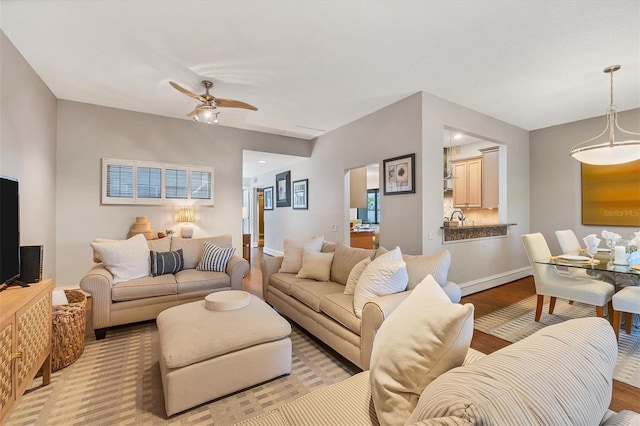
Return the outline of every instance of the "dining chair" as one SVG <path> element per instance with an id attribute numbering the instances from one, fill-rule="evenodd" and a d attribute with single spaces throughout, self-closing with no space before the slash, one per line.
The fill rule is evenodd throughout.
<path id="1" fill-rule="evenodd" d="M 561 230 L 555 231 L 556 236 L 563 254 L 567 254 L 580 255 L 582 247 L 578 239 L 573 230 L 568 229 L 566 230 Z M 567 272 L 572 276 L 577 278 L 594 279 L 588 275 L 585 269 L 577 268 L 567 267 Z"/>
<path id="2" fill-rule="evenodd" d="M 640 314 L 640 287 L 634 286 L 626 286 L 619 291 L 612 297 L 613 313 L 612 323 L 617 340 L 619 336 L 620 320 L 621 311 L 626 314 L 626 319 L 625 330 L 627 334 L 631 334 L 632 320 L 633 314 Z"/>
<path id="3" fill-rule="evenodd" d="M 561 275 L 553 265 L 535 263 L 538 261 L 546 261 L 552 256 L 544 236 L 540 233 L 533 233 L 521 235 L 524 248 L 533 272 L 537 298 L 535 321 L 539 322 L 544 302 L 544 296 L 550 296 L 549 313 L 552 314 L 555 306 L 556 298 L 571 300 L 595 306 L 597 317 L 604 317 L 604 306 L 608 304 L 609 312 L 613 311 L 611 300 L 614 293 L 614 286 L 603 281 L 573 277 L 569 275 Z"/>

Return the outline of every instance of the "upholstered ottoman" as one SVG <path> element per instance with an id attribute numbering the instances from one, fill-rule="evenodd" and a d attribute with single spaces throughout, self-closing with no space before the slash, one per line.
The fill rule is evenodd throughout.
<path id="1" fill-rule="evenodd" d="M 160 313 L 157 318 L 160 343 L 160 357 L 159 362 L 163 387 L 166 411 L 169 416 L 208 401 L 291 372 L 291 355 L 290 324 L 262 300 L 250 294 L 248 306 L 233 310 L 219 311 L 206 309 L 204 300 L 170 308 Z"/>

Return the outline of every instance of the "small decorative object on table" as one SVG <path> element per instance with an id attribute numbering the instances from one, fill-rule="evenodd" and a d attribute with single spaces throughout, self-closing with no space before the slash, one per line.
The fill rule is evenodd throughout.
<path id="1" fill-rule="evenodd" d="M 602 230 L 601 236 L 605 239 L 607 247 L 610 249 L 610 260 L 614 260 L 614 248 L 617 244 L 617 243 L 621 238 L 622 237 L 618 234 L 606 230 Z"/>

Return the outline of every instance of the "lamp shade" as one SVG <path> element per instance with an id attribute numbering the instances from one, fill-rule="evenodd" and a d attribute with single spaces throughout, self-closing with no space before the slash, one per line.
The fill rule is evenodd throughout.
<path id="1" fill-rule="evenodd" d="M 246 207 L 242 207 L 242 217 L 243 219 L 247 219 L 249 216 L 248 208 Z"/>
<path id="2" fill-rule="evenodd" d="M 195 222 L 195 214 L 193 209 L 191 208 L 181 208 L 178 213 L 177 221 L 180 222 Z"/>
<path id="3" fill-rule="evenodd" d="M 632 141 L 616 142 L 612 144 L 608 142 L 589 146 L 582 148 L 576 148 L 571 151 L 571 156 L 580 162 L 595 165 L 610 165 L 621 164 L 634 161 L 640 159 L 640 140 Z"/>

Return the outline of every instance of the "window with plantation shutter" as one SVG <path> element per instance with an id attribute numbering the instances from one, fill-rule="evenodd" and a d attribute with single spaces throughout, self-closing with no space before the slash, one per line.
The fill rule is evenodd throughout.
<path id="1" fill-rule="evenodd" d="M 102 204 L 142 204 L 151 205 L 175 203 L 179 199 L 181 203 L 193 200 L 193 204 L 213 206 L 213 167 L 191 166 L 140 161 L 103 158 L 102 163 Z"/>

